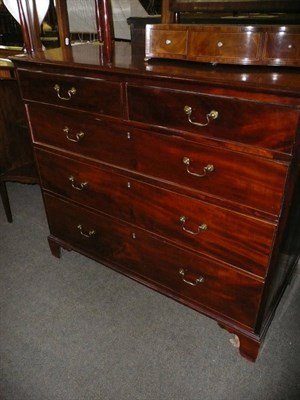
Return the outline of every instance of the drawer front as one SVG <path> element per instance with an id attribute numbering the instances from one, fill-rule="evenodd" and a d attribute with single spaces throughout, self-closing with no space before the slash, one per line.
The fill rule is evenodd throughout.
<path id="1" fill-rule="evenodd" d="M 128 133 L 126 128 L 116 124 L 108 123 L 100 118 L 95 118 L 83 113 L 70 110 L 65 110 L 54 107 L 32 104 L 28 104 L 28 108 L 33 138 L 34 142 L 46 145 L 87 157 L 101 160 L 105 162 L 118 165 L 127 168 L 133 168 L 134 162 L 132 156 L 132 144 L 128 137 Z M 122 151 L 116 151 L 116 149 L 122 149 Z"/>
<path id="2" fill-rule="evenodd" d="M 122 117 L 122 104 L 121 83 L 99 79 L 94 79 L 82 78 L 75 76 L 68 76 L 43 73 L 19 70 L 19 75 L 22 95 L 25 100 L 31 100 L 44 103 L 48 103 L 65 107 L 73 108 L 118 117 Z"/>
<path id="3" fill-rule="evenodd" d="M 108 172 L 74 160 L 36 149 L 36 155 L 43 188 L 105 213 L 134 224 L 199 252 L 207 254 L 262 277 L 266 274 L 275 229 L 275 225 L 212 205 L 204 202 L 147 184 L 125 176 Z"/>
<path id="4" fill-rule="evenodd" d="M 202 146 L 196 143 L 165 135 L 157 134 L 148 134 L 140 130 L 132 131 L 131 136 L 136 158 L 136 171 L 176 185 L 180 191 L 186 191 L 190 194 L 199 198 L 203 193 L 238 204 L 276 215 L 280 212 L 288 168 L 287 164 L 248 155 L 218 148 L 207 146 Z"/>
<path id="5" fill-rule="evenodd" d="M 232 202 L 254 208 L 277 215 L 280 210 L 287 169 L 286 165 L 273 161 L 208 146 L 201 146 L 196 143 L 164 135 L 146 132 L 141 130 L 131 129 L 108 123 L 91 118 L 84 114 L 63 111 L 53 108 L 44 109 L 44 118 L 40 118 L 42 107 L 30 104 L 29 111 L 34 141 L 58 148 L 106 163 L 129 169 L 156 179 L 167 181 L 181 188 L 191 190 L 197 196 L 196 192 L 203 193 L 223 198 Z M 76 134 L 85 134 L 77 140 Z"/>
<path id="6" fill-rule="evenodd" d="M 205 136 L 218 139 L 222 139 L 283 152 L 291 153 L 299 118 L 299 111 L 268 104 L 232 99 L 224 97 L 193 93 L 153 87 L 143 87 L 128 85 L 129 119 L 153 125 L 196 133 L 195 139 Z M 217 117 L 214 120 L 212 111 L 217 111 Z M 147 107 L 145 107 L 144 99 L 147 99 Z"/>
<path id="7" fill-rule="evenodd" d="M 200 59 L 203 61 L 211 62 L 212 60 L 216 62 L 223 59 L 233 60 L 234 59 L 239 59 L 242 64 L 245 60 L 245 64 L 259 59 L 261 44 L 261 33 L 247 32 L 237 32 L 231 33 L 221 32 L 203 31 L 199 32 L 191 29 L 189 40 L 189 50 L 188 52 L 189 58 L 196 59 Z"/>
<path id="8" fill-rule="evenodd" d="M 146 42 L 146 52 L 147 56 L 159 56 L 168 55 L 168 58 L 176 58 L 177 55 L 183 56 L 187 54 L 187 32 L 184 30 L 180 31 L 180 30 L 173 31 L 171 30 L 149 30 L 148 40 Z"/>
<path id="9" fill-rule="evenodd" d="M 262 290 L 262 282 L 250 277 L 243 273 L 190 252 L 165 243 L 144 232 L 122 223 L 113 221 L 103 216 L 82 209 L 70 203 L 45 194 L 45 201 L 51 234 L 80 251 L 96 258 L 116 264 L 128 274 L 178 299 L 199 308 L 203 308 L 209 313 L 219 314 L 248 326 L 254 327 Z"/>
<path id="10" fill-rule="evenodd" d="M 283 62 L 292 60 L 299 63 L 300 59 L 300 34 L 296 34 L 279 32 L 277 33 L 266 33 L 266 44 L 263 58 L 268 60 L 271 59 L 277 60 L 278 64 Z"/>

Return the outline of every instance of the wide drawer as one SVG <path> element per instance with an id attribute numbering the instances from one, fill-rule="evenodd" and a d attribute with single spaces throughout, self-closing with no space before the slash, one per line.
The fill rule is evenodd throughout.
<path id="1" fill-rule="evenodd" d="M 122 167 L 133 168 L 134 163 L 132 149 L 132 144 L 126 127 L 117 124 L 109 123 L 106 120 L 83 113 L 49 106 L 34 104 L 28 104 L 28 109 L 33 139 L 34 143 L 40 143 L 66 151 L 105 162 L 118 165 Z"/>
<path id="2" fill-rule="evenodd" d="M 283 163 L 231 151 L 217 147 L 205 146 L 176 137 L 156 133 L 152 133 L 91 118 L 86 114 L 82 115 L 53 108 L 44 111 L 44 118 L 39 118 L 42 107 L 29 105 L 29 111 L 34 141 L 55 147 L 119 167 L 128 169 L 155 179 L 161 184 L 167 183 L 176 186 L 176 190 L 183 191 L 197 197 L 205 194 L 216 197 L 251 208 L 277 215 L 280 211 L 288 166 Z M 49 117 L 53 123 L 48 122 Z"/>
<path id="3" fill-rule="evenodd" d="M 262 282 L 236 270 L 193 253 L 168 244 L 141 230 L 133 228 L 124 223 L 113 221 L 109 218 L 80 208 L 70 203 L 45 194 L 45 201 L 51 235 L 75 249 L 109 264 L 115 264 L 124 272 L 159 290 L 212 315 L 218 314 L 237 321 L 254 328 L 263 286 Z"/>
<path id="4" fill-rule="evenodd" d="M 291 153 L 299 119 L 299 110 L 291 109 L 280 106 L 230 98 L 223 96 L 217 96 L 167 89 L 159 87 L 145 87 L 129 85 L 128 90 L 129 116 L 130 120 L 142 122 L 147 124 L 195 133 L 200 139 L 204 136 L 217 139 L 228 140 L 258 147 L 287 153 Z M 144 99 L 148 100 L 145 108 Z"/>
<path id="5" fill-rule="evenodd" d="M 19 79 L 22 95 L 24 100 L 31 100 L 43 103 L 47 103 L 67 107 L 118 117 L 122 117 L 122 104 L 121 83 L 102 79 L 97 79 L 81 78 L 77 76 L 48 74 L 47 73 L 18 70 Z"/>
<path id="6" fill-rule="evenodd" d="M 278 215 L 280 211 L 288 169 L 288 164 L 227 150 L 220 147 L 203 146 L 197 143 L 166 135 L 158 134 L 151 134 L 138 130 L 131 130 L 131 137 L 136 159 L 136 171 L 152 177 L 156 177 L 158 181 L 169 182 L 177 187 L 176 189 L 199 198 L 204 194 L 232 203 L 236 206 L 249 207 L 265 212 Z"/>
<path id="7" fill-rule="evenodd" d="M 64 157 L 36 149 L 36 155 L 43 188 L 87 206 L 131 223 L 197 251 L 222 260 L 235 266 L 263 277 L 266 273 L 272 246 L 274 233 L 276 226 L 270 223 L 219 207 L 148 184 L 126 176 L 104 171 L 98 168 Z"/>

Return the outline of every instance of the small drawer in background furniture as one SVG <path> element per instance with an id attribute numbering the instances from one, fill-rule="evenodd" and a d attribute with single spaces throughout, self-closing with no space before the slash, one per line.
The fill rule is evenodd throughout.
<path id="1" fill-rule="evenodd" d="M 210 30 L 206 31 L 205 28 L 202 30 L 195 28 L 190 28 L 189 37 L 188 57 L 192 60 L 199 60 L 209 62 L 218 62 L 221 60 L 234 60 L 239 59 L 241 64 L 248 64 L 249 62 L 258 60 L 259 58 L 261 46 L 261 33 L 249 32 L 214 32 Z"/>
<path id="2" fill-rule="evenodd" d="M 163 30 L 153 28 L 153 25 L 147 25 L 146 28 L 147 33 L 146 50 L 146 58 L 149 57 L 161 56 L 162 58 L 165 54 L 169 58 L 176 58 L 176 56 L 184 57 L 187 53 L 187 33 L 185 29 L 180 29 L 172 30 L 172 28 L 169 30 L 161 29 Z"/>
<path id="3" fill-rule="evenodd" d="M 272 33 L 266 33 L 266 41 L 263 56 L 264 60 L 271 60 L 279 65 L 284 65 L 287 60 L 291 64 L 294 60 L 295 65 L 299 65 L 300 59 L 300 33 L 297 34 L 287 33 L 283 31 L 282 32 Z"/>

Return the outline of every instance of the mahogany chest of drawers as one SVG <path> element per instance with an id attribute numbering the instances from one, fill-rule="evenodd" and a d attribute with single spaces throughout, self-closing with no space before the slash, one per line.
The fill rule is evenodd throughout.
<path id="1" fill-rule="evenodd" d="M 181 63 L 165 62 L 146 64 L 131 57 L 129 44 L 116 44 L 115 62 L 111 65 L 102 64 L 97 45 L 82 45 L 63 51 L 57 49 L 32 57 L 24 56 L 15 58 L 20 87 L 26 107 L 50 230 L 49 243 L 53 254 L 59 258 L 61 247 L 82 253 L 214 319 L 223 327 L 237 335 L 241 354 L 254 361 L 278 303 L 299 256 L 300 195 L 299 180 L 299 159 L 300 76 L 297 70 L 264 68 L 195 66 Z"/>

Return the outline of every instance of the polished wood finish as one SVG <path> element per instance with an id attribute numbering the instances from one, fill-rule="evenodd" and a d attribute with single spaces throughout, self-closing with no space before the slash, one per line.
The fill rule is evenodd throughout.
<path id="1" fill-rule="evenodd" d="M 146 25 L 145 52 L 146 59 L 159 58 L 177 59 L 201 62 L 230 64 L 253 65 L 300 66 L 300 30 L 299 26 L 300 10 L 300 3 L 288 0 L 278 1 L 250 1 L 244 2 L 234 1 L 196 1 L 162 0 L 162 11 L 161 24 L 150 24 Z M 186 20 L 189 15 L 195 18 L 199 17 L 199 22 Z M 181 12 L 184 16 L 185 23 L 181 24 Z M 280 20 L 283 16 L 284 20 Z"/>
<path id="2" fill-rule="evenodd" d="M 96 17 L 100 16 L 99 22 L 97 22 L 98 27 L 98 31 L 100 30 L 102 31 L 102 35 L 103 55 L 103 61 L 109 64 L 112 62 L 113 52 L 113 40 L 114 36 L 112 15 L 111 2 L 108 0 L 96 0 Z"/>
<path id="3" fill-rule="evenodd" d="M 139 86 L 135 85 L 128 85 L 129 119 L 154 124 L 171 129 L 180 130 L 186 138 L 189 133 L 190 140 L 203 142 L 203 136 L 232 143 L 244 144 L 251 147 L 251 153 L 261 154 L 257 150 L 263 148 L 282 153 L 292 154 L 295 132 L 299 120 L 300 112 L 297 108 L 293 109 L 260 101 L 240 99 L 227 96 L 223 93 L 213 95 L 210 88 L 200 91 L 192 87 L 185 91 L 179 87 L 171 90 L 163 87 L 159 88 L 152 85 Z M 201 127 L 190 122 L 184 109 L 187 104 L 192 109 L 191 118 L 192 122 L 205 124 L 207 121 L 206 114 L 214 109 L 218 112 L 218 117 L 210 121 L 208 125 Z M 143 99 L 147 98 L 147 107 L 144 107 Z M 247 82 L 247 74 L 242 77 Z M 268 130 L 272 123 L 272 131 Z"/>
<path id="4" fill-rule="evenodd" d="M 42 103 L 46 96 L 50 96 L 48 102 L 58 105 L 64 104 L 64 106 L 79 109 L 83 108 L 87 111 L 96 112 L 100 114 L 107 114 L 118 117 L 122 117 L 121 96 L 121 83 L 102 79 L 85 80 L 85 78 L 72 76 L 68 79 L 62 78 L 58 75 L 39 73 L 41 74 L 33 74 L 29 72 L 22 72 L 22 92 L 25 99 L 33 100 Z M 73 87 L 76 92 L 68 94 Z M 55 85 L 59 85 L 59 91 L 55 90 Z M 62 96 L 65 100 L 61 100 Z M 90 95 L 92 91 L 93 96 Z"/>
<path id="5" fill-rule="evenodd" d="M 163 237 L 167 236 L 173 241 L 181 245 L 208 255 L 222 259 L 229 263 L 264 278 L 269 259 L 269 250 L 274 237 L 276 224 L 259 220 L 224 208 L 191 198 L 187 204 L 185 196 L 126 176 L 102 170 L 84 163 L 79 164 L 72 159 L 50 153 L 37 149 L 36 154 L 42 181 L 45 189 L 52 192 L 68 198 L 80 204 L 139 226 Z M 57 174 L 53 175 L 53 162 L 56 166 Z M 198 227 L 205 223 L 206 227 L 202 232 Z M 236 223 L 239 227 L 239 231 L 231 229 Z M 185 219 L 181 220 L 183 212 Z M 76 170 L 80 164 L 80 171 Z M 214 243 L 218 243 L 217 249 Z M 166 210 L 165 204 L 169 205 Z"/>
<path id="6" fill-rule="evenodd" d="M 252 26 L 246 25 L 213 25 L 157 24 L 152 25 L 150 24 L 146 26 L 146 49 L 145 53 L 146 59 L 155 58 L 161 58 L 178 59 L 203 62 L 233 64 L 256 65 L 300 66 L 300 30 L 299 26 L 289 26 L 265 25 Z"/>
<path id="7" fill-rule="evenodd" d="M 60 247 L 82 253 L 214 319 L 222 326 L 239 337 L 241 355 L 254 361 L 300 253 L 300 184 L 300 157 L 299 104 L 300 76 L 297 69 L 237 66 L 213 66 L 164 60 L 145 64 L 142 55 L 132 55 L 130 43 L 115 43 L 113 63 L 109 65 L 102 59 L 103 49 L 94 45 L 71 46 L 69 53 L 57 49 L 37 54 L 33 57 L 15 58 L 20 87 L 25 104 L 41 182 L 50 231 L 49 243 L 52 254 L 60 258 Z M 207 116 L 212 110 L 219 111 L 216 119 Z M 187 105 L 193 109 L 189 116 L 184 110 Z M 53 90 L 57 84 L 62 91 Z M 195 126 L 194 121 L 206 126 Z"/>
<path id="8" fill-rule="evenodd" d="M 242 209 L 248 208 L 271 214 L 278 215 L 281 207 L 281 194 L 285 183 L 288 167 L 286 163 L 266 159 L 228 150 L 224 150 L 217 147 L 206 146 L 187 140 L 183 141 L 179 138 L 173 138 L 159 133 L 151 134 L 145 131 L 130 128 L 126 126 L 122 127 L 113 124 L 109 125 L 95 119 L 90 120 L 88 115 L 80 115 L 72 121 L 72 116 L 64 110 L 60 116 L 59 110 L 50 109 L 46 112 L 41 108 L 33 110 L 30 104 L 29 111 L 34 141 L 50 145 L 63 149 L 68 149 L 77 154 L 94 158 L 108 164 L 117 165 L 144 175 L 154 176 L 161 180 L 181 186 L 184 192 L 191 193 L 196 197 L 201 198 L 206 195 L 220 197 L 230 205 Z M 212 164 L 216 169 L 202 179 L 187 173 L 187 167 L 183 162 L 184 156 L 191 159 L 190 171 L 201 172 L 206 165 Z M 78 117 L 85 120 L 78 124 L 75 122 Z M 123 148 L 121 154 L 116 152 L 115 148 Z M 164 155 L 164 159 L 156 150 L 158 147 Z M 85 134 L 77 141 L 76 134 Z M 109 130 L 111 139 L 107 142 L 107 134 Z M 222 184 L 227 176 L 227 185 Z M 128 129 L 130 129 L 130 139 L 128 139 Z M 40 115 L 47 117 L 41 120 Z"/>
<path id="9" fill-rule="evenodd" d="M 45 194 L 45 203 L 49 218 L 50 229 L 53 236 L 60 239 L 61 243 L 72 241 L 72 247 L 82 252 L 114 263 L 122 269 L 128 270 L 132 275 L 136 274 L 159 287 L 167 288 L 173 296 L 179 296 L 199 309 L 203 308 L 212 309 L 217 313 L 238 321 L 248 326 L 253 326 L 255 322 L 255 315 L 258 309 L 260 296 L 263 286 L 259 279 L 251 278 L 239 271 L 218 263 L 210 259 L 182 249 L 160 240 L 156 237 L 148 234 L 143 230 L 114 220 L 104 215 L 85 210 L 58 198 Z M 184 279 L 189 280 L 194 283 L 199 276 L 204 276 L 203 284 L 199 283 L 200 290 L 194 286 L 186 284 L 183 280 L 180 271 L 183 266 L 187 269 Z M 236 307 L 237 303 L 245 307 Z M 190 264 L 185 264 L 188 259 Z"/>

